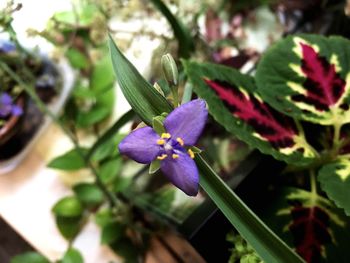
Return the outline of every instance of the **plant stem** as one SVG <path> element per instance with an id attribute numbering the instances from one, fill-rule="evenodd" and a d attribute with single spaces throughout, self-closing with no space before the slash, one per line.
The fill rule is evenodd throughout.
<path id="1" fill-rule="evenodd" d="M 332 151 L 331 151 L 333 155 L 336 155 L 338 151 L 341 144 L 340 141 L 340 135 L 342 124 L 338 123 L 335 123 L 333 127 L 334 127 L 334 133 L 333 140 Z"/>
<path id="2" fill-rule="evenodd" d="M 100 188 L 109 202 L 111 206 L 116 207 L 118 203 L 117 198 L 111 193 L 108 190 L 99 177 L 96 169 L 91 162 L 82 151 L 77 139 L 71 132 L 62 122 L 62 121 L 53 114 L 40 99 L 35 92 L 32 86 L 27 85 L 17 74 L 10 69 L 7 65 L 0 61 L 0 66 L 23 88 L 32 99 L 40 110 L 44 113 L 48 115 L 62 130 L 68 137 L 72 142 L 77 150 L 78 153 L 83 160 L 84 160 L 85 164 L 91 171 L 94 176 L 96 185 Z"/>
<path id="3" fill-rule="evenodd" d="M 317 197 L 317 189 L 316 178 L 315 171 L 316 170 L 312 169 L 310 171 L 310 182 L 311 192 L 313 197 Z"/>
<path id="4" fill-rule="evenodd" d="M 176 86 L 173 86 L 170 88 L 173 96 L 173 100 L 174 106 L 175 108 L 179 106 L 179 101 L 178 90 Z"/>

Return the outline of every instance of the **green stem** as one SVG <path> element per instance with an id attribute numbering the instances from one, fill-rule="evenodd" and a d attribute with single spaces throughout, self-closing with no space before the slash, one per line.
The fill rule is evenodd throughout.
<path id="1" fill-rule="evenodd" d="M 314 199 L 317 199 L 317 186 L 316 179 L 315 170 L 313 169 L 311 170 L 310 171 L 310 182 L 311 192 Z"/>
<path id="2" fill-rule="evenodd" d="M 338 152 L 341 144 L 340 139 L 340 135 L 342 124 L 338 123 L 335 123 L 334 126 L 334 132 L 333 141 L 332 150 L 331 152 L 333 156 L 337 155 Z"/>
<path id="3" fill-rule="evenodd" d="M 83 160 L 84 160 L 85 164 L 91 171 L 94 176 L 96 185 L 100 188 L 109 202 L 111 206 L 117 206 L 118 201 L 114 195 L 108 191 L 108 190 L 101 180 L 94 166 L 82 151 L 77 139 L 71 132 L 46 106 L 40 99 L 33 88 L 22 81 L 22 79 L 5 64 L 2 62 L 0 62 L 0 66 L 23 88 L 32 99 L 40 110 L 44 113 L 48 115 L 62 130 L 72 142 L 78 153 Z"/>
<path id="4" fill-rule="evenodd" d="M 172 86 L 171 89 L 171 91 L 172 93 L 174 106 L 175 108 L 179 106 L 179 102 L 178 89 L 176 86 Z"/>

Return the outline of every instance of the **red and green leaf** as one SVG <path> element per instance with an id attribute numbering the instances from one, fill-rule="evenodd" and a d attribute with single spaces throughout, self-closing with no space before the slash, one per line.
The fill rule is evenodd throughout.
<path id="1" fill-rule="evenodd" d="M 309 263 L 314 263 L 318 262 L 324 253 L 324 246 L 327 244 L 332 242 L 332 238 L 329 229 L 329 217 L 327 213 L 321 208 L 316 206 L 312 207 L 305 207 L 300 204 L 294 206 L 291 210 L 292 222 L 289 226 L 289 230 L 290 230 L 294 238 L 294 244 L 296 248 L 297 253 L 305 259 Z"/>
<path id="2" fill-rule="evenodd" d="M 249 76 L 243 75 L 234 69 L 218 65 L 210 64 L 201 64 L 193 62 L 184 62 L 185 69 L 189 79 L 194 86 L 194 90 L 198 95 L 206 100 L 209 106 L 209 111 L 214 118 L 229 131 L 253 147 L 265 153 L 273 155 L 277 159 L 298 165 L 309 163 L 315 157 L 313 152 L 301 133 L 297 128 L 293 119 L 278 112 L 262 101 L 256 90 L 255 84 L 253 78 Z"/>
<path id="3" fill-rule="evenodd" d="M 322 262 L 320 258 L 327 258 L 327 252 L 330 251 L 329 248 L 337 244 L 333 229 L 344 229 L 346 224 L 343 220 L 333 208 L 328 200 L 313 193 L 298 189 L 291 188 L 285 198 L 288 200 L 289 207 L 278 212 L 278 215 L 282 215 L 290 217 L 291 219 L 285 230 L 290 232 L 297 253 L 304 258 L 306 262 L 311 263 Z"/>
<path id="4" fill-rule="evenodd" d="M 350 90 L 350 64 L 348 60 L 350 56 L 350 41 L 339 37 L 333 37 L 327 38 L 322 36 L 310 35 L 302 35 L 298 36 L 290 36 L 279 42 L 264 55 L 257 69 L 256 77 L 258 89 L 263 99 L 276 109 L 281 112 L 299 119 L 321 124 L 324 125 L 330 125 L 334 123 L 346 123 L 350 122 L 349 98 Z"/>

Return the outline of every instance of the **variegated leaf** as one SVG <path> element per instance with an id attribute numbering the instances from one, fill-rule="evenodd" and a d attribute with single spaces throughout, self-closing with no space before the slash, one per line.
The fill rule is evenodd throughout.
<path id="1" fill-rule="evenodd" d="M 334 201 L 337 206 L 344 209 L 346 214 L 350 217 L 350 160 L 346 159 L 341 159 L 337 161 L 326 165 L 321 169 L 319 173 L 318 180 L 320 183 L 322 190 L 325 191 L 329 198 Z"/>
<path id="2" fill-rule="evenodd" d="M 256 79 L 259 92 L 264 100 L 279 111 L 295 118 L 325 125 L 331 125 L 335 123 L 341 124 L 350 122 L 350 112 L 349 108 L 350 90 L 350 41 L 340 37 L 326 37 L 315 35 L 301 35 L 297 36 L 290 36 L 274 45 L 263 57 L 257 68 Z"/>
<path id="3" fill-rule="evenodd" d="M 279 211 L 277 215 L 292 217 L 285 229 L 285 231 L 290 231 L 293 238 L 293 243 L 298 254 L 304 258 L 307 263 L 314 263 L 323 262 L 324 259 L 329 259 L 330 255 L 328 254 L 337 243 L 337 238 L 334 234 L 333 229 L 345 229 L 346 224 L 341 217 L 337 215 L 331 205 L 330 201 L 320 196 L 316 196 L 312 193 L 304 190 L 291 188 L 285 191 L 285 196 L 290 206 Z"/>
<path id="4" fill-rule="evenodd" d="M 194 87 L 194 90 L 198 95 L 206 100 L 209 106 L 209 111 L 214 118 L 229 131 L 253 147 L 258 149 L 264 153 L 271 154 L 276 158 L 297 165 L 302 165 L 310 162 L 315 156 L 313 152 L 298 129 L 293 119 L 278 112 L 272 108 L 262 100 L 257 92 L 253 78 L 249 76 L 243 75 L 234 69 L 213 64 L 201 64 L 193 62 L 184 62 L 185 69 L 188 76 Z"/>

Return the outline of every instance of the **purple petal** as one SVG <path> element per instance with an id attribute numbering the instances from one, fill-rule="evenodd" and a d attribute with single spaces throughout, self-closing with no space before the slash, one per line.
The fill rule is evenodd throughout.
<path id="1" fill-rule="evenodd" d="M 206 108 L 206 104 L 204 100 L 200 99 L 197 99 L 184 104 L 177 108 L 168 115 L 164 121 L 164 125 L 167 132 L 170 133 L 173 138 L 179 137 L 183 139 L 184 143 L 189 146 L 194 145 L 197 141 L 205 125 L 207 118 L 208 112 Z"/>
<path id="2" fill-rule="evenodd" d="M 17 116 L 19 116 L 23 114 L 23 112 L 22 108 L 16 105 L 13 105 L 12 108 L 12 115 Z"/>
<path id="3" fill-rule="evenodd" d="M 16 50 L 16 46 L 11 42 L 10 41 L 6 41 L 0 40 L 0 51 L 6 53 L 8 53 Z"/>
<path id="4" fill-rule="evenodd" d="M 181 152 L 177 152 L 180 158 L 174 159 L 169 157 L 161 161 L 161 170 L 164 174 L 173 184 L 184 192 L 188 195 L 193 196 L 197 195 L 199 187 L 199 176 L 197 167 L 193 159 L 190 158 L 188 154 Z"/>
<path id="5" fill-rule="evenodd" d="M 0 103 L 0 117 L 4 118 L 8 116 L 11 112 L 11 105 L 1 105 Z"/>
<path id="6" fill-rule="evenodd" d="M 0 105 L 11 105 L 12 103 L 12 97 L 7 93 L 2 93 L 0 97 Z"/>
<path id="7" fill-rule="evenodd" d="M 160 145 L 157 145 L 157 140 L 160 139 L 159 135 L 153 131 L 153 129 L 149 127 L 143 127 L 131 132 L 130 134 L 121 141 L 119 145 L 119 149 L 120 153 L 126 155 L 137 162 L 146 164 L 152 162 L 156 158 L 159 153 L 160 149 Z"/>

